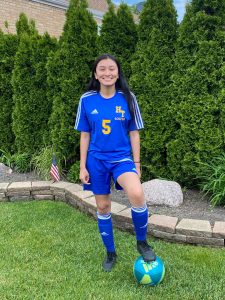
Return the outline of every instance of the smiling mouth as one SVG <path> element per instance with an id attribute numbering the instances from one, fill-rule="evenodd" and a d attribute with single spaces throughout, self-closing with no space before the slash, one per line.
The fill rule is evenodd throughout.
<path id="1" fill-rule="evenodd" d="M 102 78 L 102 80 L 109 81 L 113 80 L 115 78 L 111 77 L 113 78 Z"/>

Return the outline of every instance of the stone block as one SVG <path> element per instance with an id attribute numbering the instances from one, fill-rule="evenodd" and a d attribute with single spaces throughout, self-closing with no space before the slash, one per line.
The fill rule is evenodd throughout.
<path id="1" fill-rule="evenodd" d="M 57 191 L 53 191 L 53 195 L 55 199 L 55 200 L 60 201 L 67 202 L 66 197 L 64 192 Z"/>
<path id="2" fill-rule="evenodd" d="M 188 243 L 200 245 L 217 246 L 224 246 L 224 239 L 218 238 L 212 238 L 196 236 L 187 236 L 186 238 L 186 242 Z"/>
<path id="3" fill-rule="evenodd" d="M 10 183 L 7 189 L 8 192 L 14 192 L 27 191 L 31 191 L 31 182 L 29 181 L 25 182 L 14 182 Z"/>
<path id="4" fill-rule="evenodd" d="M 33 195 L 33 198 L 36 200 L 54 200 L 54 196 L 52 195 L 47 194 L 49 195 L 40 195 L 36 194 L 38 195 Z"/>
<path id="5" fill-rule="evenodd" d="M 18 195 L 16 196 L 10 196 L 9 199 L 10 202 L 15 202 L 26 201 L 33 200 L 31 196 L 24 196 Z"/>
<path id="6" fill-rule="evenodd" d="M 112 214 L 116 214 L 126 209 L 127 207 L 127 206 L 117 203 L 113 201 L 111 203 L 111 212 Z"/>
<path id="7" fill-rule="evenodd" d="M 67 194 L 66 197 L 66 201 L 74 207 L 78 208 L 76 207 L 78 207 L 78 203 L 81 201 L 79 199 L 69 194 Z"/>
<path id="8" fill-rule="evenodd" d="M 82 203 L 82 200 L 91 197 L 93 197 L 93 193 L 89 191 L 76 191 L 78 192 L 74 192 L 66 193 L 66 199 L 71 205 L 80 207 L 82 210 L 83 212 L 84 203 Z"/>
<path id="9" fill-rule="evenodd" d="M 66 197 L 64 191 L 63 193 L 59 192 L 55 192 L 54 190 L 53 194 L 56 201 L 60 201 L 67 202 Z"/>
<path id="10" fill-rule="evenodd" d="M 73 193 L 73 195 L 82 200 L 83 199 L 90 197 L 93 197 L 93 193 L 90 191 L 85 191 L 81 190 L 83 191 L 78 191 Z"/>
<path id="11" fill-rule="evenodd" d="M 129 208 L 126 209 L 121 211 L 114 215 L 113 218 L 116 221 L 114 222 L 120 223 L 124 223 L 133 224 L 132 221 L 131 213 L 131 209 Z"/>
<path id="12" fill-rule="evenodd" d="M 31 183 L 31 187 L 32 191 L 50 190 L 50 187 L 52 183 L 51 181 L 35 181 Z"/>
<path id="13" fill-rule="evenodd" d="M 21 190 L 19 191 L 10 191 L 6 192 L 6 196 L 11 197 L 16 197 L 25 196 L 29 197 L 30 195 L 30 191 L 26 190 Z"/>
<path id="14" fill-rule="evenodd" d="M 75 184 L 69 182 L 59 181 L 60 182 L 55 182 L 51 184 L 50 189 L 51 190 L 60 191 L 65 192 L 65 189 Z"/>
<path id="15" fill-rule="evenodd" d="M 77 204 L 80 209 L 85 212 L 89 214 L 90 215 L 92 215 L 96 220 L 97 216 L 96 218 L 97 207 L 95 199 L 96 198 L 92 196 L 92 197 L 85 198 L 80 200 L 78 200 Z"/>
<path id="16" fill-rule="evenodd" d="M 1 184 L 0 182 L 0 193 L 5 193 L 6 192 L 9 185 L 9 183 L 2 182 Z"/>
<path id="17" fill-rule="evenodd" d="M 225 238 L 225 222 L 217 221 L 216 221 L 213 228 L 213 237 L 216 238 Z"/>
<path id="18" fill-rule="evenodd" d="M 60 201 L 67 202 L 67 200 L 65 196 L 65 194 L 62 195 L 58 196 L 60 195 L 55 195 L 54 198 L 55 201 Z"/>
<path id="19" fill-rule="evenodd" d="M 121 220 L 116 219 L 114 215 L 112 218 L 112 219 L 114 227 L 126 232 L 127 231 L 128 231 L 133 234 L 134 234 L 134 230 L 133 223 L 126 222 Z"/>
<path id="20" fill-rule="evenodd" d="M 186 241 L 186 235 L 176 234 L 162 231 L 153 229 L 152 229 L 148 231 L 148 235 L 153 236 L 158 238 L 167 240 L 173 242 L 180 242 L 185 243 Z"/>
<path id="21" fill-rule="evenodd" d="M 92 216 L 96 221 L 97 219 L 96 210 L 92 208 L 88 208 L 88 214 Z"/>
<path id="22" fill-rule="evenodd" d="M 40 190 L 32 190 L 31 194 L 34 195 L 52 195 L 53 193 L 54 192 L 49 189 L 44 189 L 46 190 L 42 189 Z"/>
<path id="23" fill-rule="evenodd" d="M 86 212 L 87 208 L 87 206 L 85 202 L 79 199 L 78 198 L 76 204 L 80 211 L 85 212 Z"/>
<path id="24" fill-rule="evenodd" d="M 165 232 L 171 233 L 175 233 L 176 229 L 177 221 L 178 223 L 178 218 L 164 215 L 160 215 L 154 214 L 155 215 L 151 215 L 148 220 L 148 225 L 149 229 L 152 229 Z"/>
<path id="25" fill-rule="evenodd" d="M 8 201 L 8 197 L 5 196 L 5 193 L 1 193 L 0 191 L 0 202 L 4 202 Z"/>
<path id="26" fill-rule="evenodd" d="M 67 193 L 71 194 L 78 191 L 82 191 L 83 190 L 82 186 L 77 184 L 72 184 L 74 185 L 71 185 L 65 188 L 65 192 L 67 195 Z"/>
<path id="27" fill-rule="evenodd" d="M 87 205 L 87 207 L 90 207 L 97 208 L 96 201 L 95 202 L 95 197 L 93 196 L 91 197 L 83 198 L 81 201 L 85 204 L 83 205 Z"/>
<path id="28" fill-rule="evenodd" d="M 212 237 L 212 231 L 211 226 L 209 221 L 192 219 L 185 219 L 185 218 L 181 220 L 176 227 L 176 233 L 188 236 L 209 237 Z"/>

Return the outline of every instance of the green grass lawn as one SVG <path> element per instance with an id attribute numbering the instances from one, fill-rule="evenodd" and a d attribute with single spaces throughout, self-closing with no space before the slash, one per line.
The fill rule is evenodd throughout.
<path id="1" fill-rule="evenodd" d="M 19 299 L 23 300 L 30 299 L 71 299 L 75 300 L 90 299 L 118 300 L 135 299 L 167 300 L 174 299 L 183 300 L 187 299 L 200 300 L 210 299 L 217 300 L 225 299 L 225 287 L 224 283 L 225 273 L 225 249 L 200 247 L 168 243 L 158 240 L 151 241 L 157 254 L 164 260 L 166 269 L 165 277 L 162 283 L 156 287 L 140 286 L 135 281 L 132 271 L 134 260 L 139 256 L 136 250 L 135 236 L 115 230 L 115 239 L 118 255 L 118 263 L 110 274 L 102 271 L 101 264 L 105 253 L 97 229 L 96 221 L 64 203 L 45 201 L 32 202 L 0 203 L 0 299 Z"/>

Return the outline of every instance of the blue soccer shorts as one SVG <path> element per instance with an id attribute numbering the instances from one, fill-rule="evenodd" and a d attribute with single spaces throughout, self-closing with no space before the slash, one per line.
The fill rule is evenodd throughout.
<path id="1" fill-rule="evenodd" d="M 117 190 L 122 190 L 122 187 L 118 184 L 117 179 L 120 175 L 126 172 L 133 172 L 137 174 L 137 172 L 133 161 L 129 160 L 130 161 L 110 162 L 100 160 L 96 158 L 88 152 L 87 158 L 86 167 L 89 173 L 90 178 L 89 183 L 91 184 L 84 184 L 82 189 L 92 191 L 96 195 L 105 195 L 110 194 L 111 177 L 113 179 L 115 186 Z"/>

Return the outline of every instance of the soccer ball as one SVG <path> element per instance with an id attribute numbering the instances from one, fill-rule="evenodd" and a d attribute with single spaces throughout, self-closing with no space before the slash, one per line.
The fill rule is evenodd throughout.
<path id="1" fill-rule="evenodd" d="M 154 286 L 158 284 L 163 280 L 165 273 L 165 269 L 163 261 L 157 256 L 156 255 L 156 260 L 148 263 L 143 260 L 142 256 L 139 256 L 134 263 L 133 270 L 134 276 L 139 284 L 146 285 Z"/>

